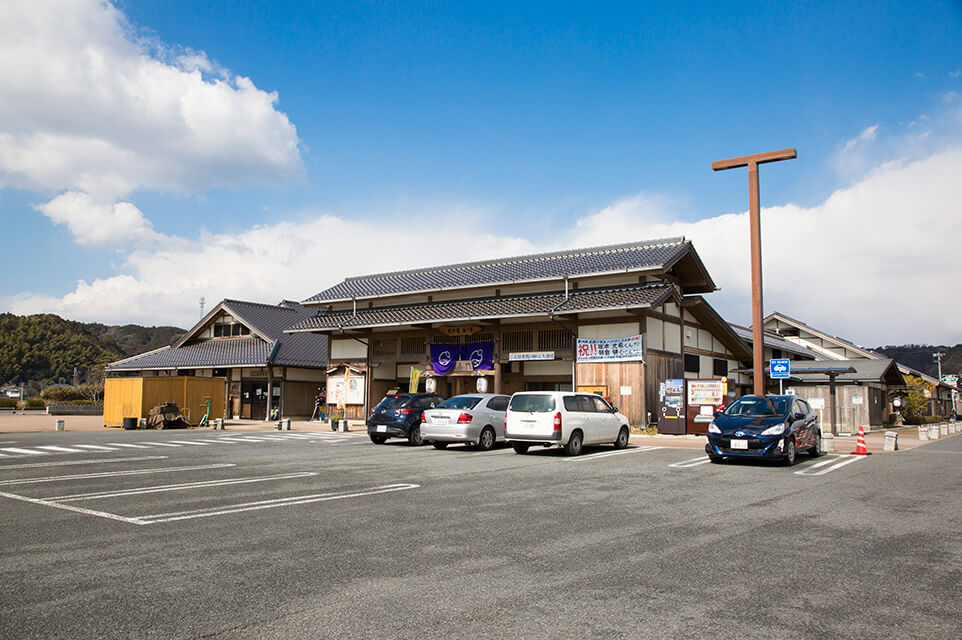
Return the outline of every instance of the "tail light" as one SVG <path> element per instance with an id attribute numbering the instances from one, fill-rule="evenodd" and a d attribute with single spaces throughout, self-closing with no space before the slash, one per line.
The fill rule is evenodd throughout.
<path id="1" fill-rule="evenodd" d="M 402 415 L 406 415 L 412 413 L 413 409 L 411 408 L 401 408 L 396 411 L 397 414 Z"/>
<path id="2" fill-rule="evenodd" d="M 459 424 L 468 424 L 472 421 L 472 417 L 469 413 L 462 412 L 459 416 L 457 422 Z"/>
<path id="3" fill-rule="evenodd" d="M 553 421 L 553 431 L 560 432 L 562 428 L 562 414 L 559 412 L 555 414 Z"/>

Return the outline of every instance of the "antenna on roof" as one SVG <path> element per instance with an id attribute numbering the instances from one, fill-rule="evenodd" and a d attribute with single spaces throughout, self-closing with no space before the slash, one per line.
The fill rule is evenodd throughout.
<path id="1" fill-rule="evenodd" d="M 205 304 L 206 301 L 204 296 L 201 296 L 199 300 L 200 313 L 200 317 L 203 318 L 204 314 L 204 310 Z"/>

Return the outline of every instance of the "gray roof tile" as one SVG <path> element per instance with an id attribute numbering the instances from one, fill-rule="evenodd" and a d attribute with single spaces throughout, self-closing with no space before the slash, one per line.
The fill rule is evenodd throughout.
<path id="1" fill-rule="evenodd" d="M 526 281 L 599 273 L 622 272 L 672 264 L 688 251 L 693 251 L 691 243 L 682 238 L 664 239 L 523 256 L 353 277 L 304 301 L 308 304 L 408 293 Z"/>

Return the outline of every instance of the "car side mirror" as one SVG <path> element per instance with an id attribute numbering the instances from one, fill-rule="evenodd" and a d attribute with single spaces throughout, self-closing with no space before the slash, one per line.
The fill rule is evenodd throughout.
<path id="1" fill-rule="evenodd" d="M 616 407 L 612 407 L 611 410 L 612 413 L 616 413 L 620 410 Z"/>
<path id="2" fill-rule="evenodd" d="M 806 417 L 805 414 L 801 413 L 795 413 L 794 415 L 794 419 L 797 420 L 801 420 L 805 418 Z"/>
<path id="3" fill-rule="evenodd" d="M 724 407 L 716 407 L 713 412 L 713 415 L 716 416 L 720 415 L 724 410 Z"/>

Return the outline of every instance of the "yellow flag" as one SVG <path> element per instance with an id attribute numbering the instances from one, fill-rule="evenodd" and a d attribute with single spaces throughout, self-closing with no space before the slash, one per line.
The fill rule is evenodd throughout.
<path id="1" fill-rule="evenodd" d="M 411 371 L 409 390 L 410 393 L 417 393 L 419 384 L 419 380 L 422 373 L 422 371 L 413 367 L 412 366 Z"/>

